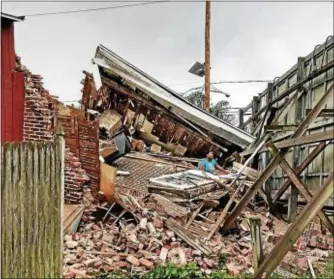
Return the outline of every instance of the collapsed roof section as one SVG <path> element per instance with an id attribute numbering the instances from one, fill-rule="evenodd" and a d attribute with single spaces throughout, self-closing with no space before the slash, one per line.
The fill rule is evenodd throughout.
<path id="1" fill-rule="evenodd" d="M 186 100 L 174 91 L 136 67 L 105 47 L 100 44 L 97 49 L 93 62 L 98 65 L 100 74 L 104 84 L 104 79 L 111 77 L 125 85 L 130 86 L 134 89 L 138 89 L 143 92 L 165 109 L 177 116 L 192 126 L 198 131 L 200 130 L 217 140 L 224 143 L 227 148 L 232 147 L 242 149 L 249 145 L 255 139 L 250 134 L 220 119 L 215 117 L 203 110 L 195 106 Z"/>

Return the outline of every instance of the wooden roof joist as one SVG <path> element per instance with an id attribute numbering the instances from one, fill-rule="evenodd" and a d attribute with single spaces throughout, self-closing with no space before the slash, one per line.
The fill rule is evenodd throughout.
<path id="1" fill-rule="evenodd" d="M 299 137 L 297 138 L 292 138 L 282 141 L 275 143 L 276 147 L 279 149 L 284 148 L 288 148 L 301 145 L 305 145 L 319 142 L 323 142 L 327 141 L 332 140 L 334 139 L 334 131 L 330 130 L 330 131 L 321 132 Z M 257 148 L 253 148 L 245 151 L 241 153 L 240 152 L 240 156 L 248 156 L 252 154 L 255 150 Z M 268 149 L 265 145 L 259 152 L 260 153 L 268 151 Z"/>

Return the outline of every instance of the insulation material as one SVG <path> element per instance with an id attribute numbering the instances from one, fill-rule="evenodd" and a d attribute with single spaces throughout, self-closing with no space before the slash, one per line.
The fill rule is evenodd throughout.
<path id="1" fill-rule="evenodd" d="M 141 130 L 145 131 L 147 133 L 152 133 L 152 132 L 154 125 L 154 124 L 149 121 L 146 118 L 145 120 L 142 127 L 141 126 Z"/>
<path id="2" fill-rule="evenodd" d="M 138 129 L 136 130 L 140 130 L 140 129 L 142 126 L 144 122 L 146 117 L 145 116 L 144 114 L 139 114 L 139 117 L 138 115 L 134 126 Z"/>
<path id="3" fill-rule="evenodd" d="M 127 122 L 128 124 L 132 124 L 135 116 L 135 112 L 130 109 L 129 108 L 126 112 L 126 116 Z"/>
<path id="4" fill-rule="evenodd" d="M 174 152 L 174 155 L 179 156 L 184 156 L 184 155 L 187 150 L 187 148 L 179 144 L 175 147 L 173 154 Z"/>
<path id="5" fill-rule="evenodd" d="M 109 137 L 111 137 L 122 128 L 122 116 L 116 112 L 115 111 L 107 110 L 106 109 L 98 118 L 99 124 L 99 128 L 101 129 L 105 129 Z"/>

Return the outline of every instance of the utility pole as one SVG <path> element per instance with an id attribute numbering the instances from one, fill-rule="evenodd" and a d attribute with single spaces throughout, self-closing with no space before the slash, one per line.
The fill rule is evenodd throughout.
<path id="1" fill-rule="evenodd" d="M 205 88 L 204 105 L 204 109 L 208 111 L 209 111 L 210 105 L 210 31 L 211 11 L 211 4 L 210 0 L 206 0 L 206 6 L 205 27 Z"/>

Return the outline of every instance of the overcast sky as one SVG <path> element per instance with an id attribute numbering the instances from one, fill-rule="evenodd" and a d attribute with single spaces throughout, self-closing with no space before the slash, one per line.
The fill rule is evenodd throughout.
<path id="1" fill-rule="evenodd" d="M 185 2 L 182 3 L 163 3 L 119 9 L 48 16 L 28 17 L 24 22 L 16 23 L 15 30 L 15 46 L 17 54 L 21 56 L 23 62 L 31 71 L 44 77 L 45 86 L 53 94 L 59 96 L 62 101 L 80 99 L 82 70 L 93 72 L 100 85 L 97 69 L 91 62 L 98 44 L 102 44 L 165 84 L 179 92 L 200 85 L 202 79 L 187 72 L 195 61 L 204 62 L 204 31 L 205 3 Z M 224 80 L 271 79 L 282 74 L 297 62 L 297 56 L 304 56 L 313 51 L 314 46 L 325 41 L 326 37 L 333 34 L 333 2 L 312 2 L 248 2 L 213 2 L 212 6 L 211 41 L 211 81 Z M 91 3 L 66 2 L 41 3 L 31 2 L 2 2 L 2 11 L 16 15 L 20 15 L 90 8 L 104 7 L 125 4 L 118 2 Z M 231 93 L 229 100 L 232 106 L 239 107 L 247 105 L 253 96 L 265 88 L 267 84 L 225 85 L 216 86 L 225 91 Z M 224 95 L 214 94 L 213 101 L 224 99 Z"/>

